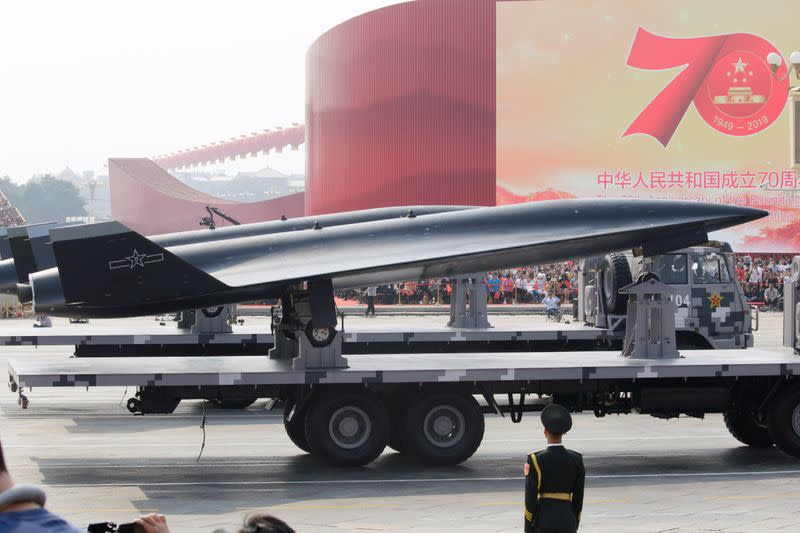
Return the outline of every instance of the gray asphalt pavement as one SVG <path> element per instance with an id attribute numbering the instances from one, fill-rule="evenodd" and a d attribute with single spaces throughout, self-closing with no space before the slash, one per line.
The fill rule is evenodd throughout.
<path id="1" fill-rule="evenodd" d="M 115 389 L 42 389 L 30 391 L 31 408 L 21 411 L 12 392 L 0 393 L 0 436 L 16 481 L 43 484 L 49 495 L 48 507 L 82 526 L 97 520 L 127 521 L 142 513 L 156 511 L 167 514 L 172 531 L 209 531 L 222 527 L 233 531 L 245 513 L 264 509 L 286 520 L 300 532 L 375 531 L 521 531 L 523 487 L 521 472 L 525 455 L 544 443 L 538 417 L 528 414 L 519 425 L 495 416 L 488 417 L 485 441 L 474 457 L 460 466 L 431 468 L 389 451 L 370 466 L 356 469 L 328 468 L 295 448 L 284 434 L 280 412 L 266 410 L 264 399 L 245 411 L 226 412 L 207 405 L 206 446 L 198 462 L 203 433 L 199 426 L 204 408 L 202 402 L 184 402 L 174 415 L 137 417 L 128 414 L 121 402 L 131 391 Z M 729 436 L 719 416 L 665 421 L 643 416 L 611 416 L 601 419 L 579 414 L 566 443 L 586 456 L 587 492 L 582 531 L 610 532 L 701 531 L 797 531 L 796 510 L 800 501 L 800 462 L 775 450 L 749 450 Z M 780 315 L 763 315 L 756 346 L 779 349 Z M 9 356 L 69 355 L 69 348 L 6 347 L 0 350 L 0 367 Z"/>

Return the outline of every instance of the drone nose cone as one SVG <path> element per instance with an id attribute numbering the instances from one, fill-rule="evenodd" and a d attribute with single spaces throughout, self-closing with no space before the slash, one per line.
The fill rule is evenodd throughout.
<path id="1" fill-rule="evenodd" d="M 0 261 L 0 292 L 7 294 L 13 294 L 16 290 L 16 286 L 18 281 L 17 274 L 14 262 L 14 259 L 8 259 Z"/>
<path id="2" fill-rule="evenodd" d="M 769 215 L 768 211 L 749 207 L 721 204 L 703 204 L 707 215 L 707 224 L 710 230 L 721 229 L 746 223 L 763 218 Z"/>

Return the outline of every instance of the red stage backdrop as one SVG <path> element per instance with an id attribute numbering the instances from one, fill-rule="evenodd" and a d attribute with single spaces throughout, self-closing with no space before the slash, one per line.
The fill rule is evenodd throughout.
<path id="1" fill-rule="evenodd" d="M 413 203 L 493 205 L 495 200 L 495 2 L 483 0 L 422 0 L 382 8 L 347 21 L 324 33 L 309 49 L 306 62 L 307 76 L 306 145 L 307 149 L 306 212 L 311 214 Z"/>

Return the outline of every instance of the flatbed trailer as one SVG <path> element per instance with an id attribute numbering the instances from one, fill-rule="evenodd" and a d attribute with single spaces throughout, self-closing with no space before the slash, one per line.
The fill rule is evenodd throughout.
<path id="1" fill-rule="evenodd" d="M 400 334 L 401 353 L 346 354 L 345 346 L 359 339 L 347 338 L 347 330 L 331 334 L 327 343 L 314 345 L 312 336 L 277 328 L 269 355 L 210 355 L 191 345 L 181 356 L 100 357 L 58 358 L 9 358 L 9 384 L 25 408 L 30 391 L 40 387 L 127 386 L 138 390 L 128 401 L 129 411 L 144 414 L 172 412 L 183 398 L 200 398 L 248 404 L 261 396 L 281 400 L 284 406 L 284 426 L 290 439 L 300 448 L 334 464 L 363 465 L 373 461 L 387 446 L 431 463 L 454 464 L 468 459 L 483 441 L 485 412 L 508 414 L 512 422 L 520 422 L 525 412 L 536 411 L 553 401 L 575 412 L 589 411 L 598 416 L 635 413 L 664 418 L 722 413 L 727 427 L 734 437 L 751 447 L 776 447 L 800 458 L 800 360 L 790 345 L 781 352 L 752 348 L 705 350 L 680 350 L 675 325 L 677 304 L 674 290 L 650 273 L 618 291 L 628 297 L 623 351 L 554 351 L 414 353 L 408 348 L 428 335 L 466 336 L 466 330 L 445 328 L 437 333 L 414 328 L 413 338 Z M 522 332 L 511 329 L 499 333 L 518 345 L 524 343 Z M 487 324 L 483 313 L 457 317 L 464 323 Z M 606 330 L 573 325 L 572 330 L 589 335 L 608 334 Z M 497 329 L 472 327 L 469 335 L 499 334 Z M 560 326 L 547 333 L 558 339 Z M 470 281 L 470 290 L 477 291 L 482 286 Z"/>
<path id="2" fill-rule="evenodd" d="M 494 326 L 486 328 L 450 328 L 434 317 L 406 317 L 401 320 L 362 320 L 354 325 L 352 320 L 345 320 L 345 328 L 341 333 L 343 354 L 350 354 L 513 351 L 547 351 L 621 349 L 624 329 L 613 330 L 572 323 L 545 321 L 542 317 L 518 316 L 493 317 Z M 233 326 L 230 332 L 193 333 L 176 327 L 170 323 L 164 326 L 154 324 L 143 327 L 138 323 L 114 321 L 112 326 L 99 326 L 95 323 L 34 329 L 30 327 L 3 328 L 0 346 L 73 346 L 76 357 L 212 355 L 265 355 L 274 344 L 274 336 L 265 325 Z"/>
<path id="3" fill-rule="evenodd" d="M 484 412 L 506 413 L 513 422 L 519 422 L 525 412 L 538 410 L 551 401 L 567 406 L 571 411 L 590 411 L 598 415 L 637 413 L 668 419 L 683 415 L 701 417 L 708 413 L 722 413 L 733 436 L 752 447 L 776 446 L 787 453 L 800 458 L 800 358 L 789 351 L 751 349 L 682 351 L 680 358 L 634 359 L 609 351 L 572 352 L 567 358 L 561 353 L 495 353 L 371 354 L 348 356 L 348 368 L 297 369 L 290 360 L 253 356 L 199 357 L 101 357 L 65 359 L 53 357 L 17 358 L 9 359 L 9 385 L 21 398 L 40 387 L 87 387 L 122 386 L 138 388 L 136 401 L 143 412 L 169 411 L 184 397 L 216 397 L 220 388 L 241 398 L 262 397 L 282 399 L 285 404 L 284 425 L 289 436 L 297 446 L 336 464 L 361 465 L 372 461 L 387 445 L 433 463 L 458 463 L 472 456 L 484 436 Z"/>

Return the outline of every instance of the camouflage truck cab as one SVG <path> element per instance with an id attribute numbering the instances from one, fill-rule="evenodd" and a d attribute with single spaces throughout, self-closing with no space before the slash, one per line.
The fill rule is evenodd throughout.
<path id="1" fill-rule="evenodd" d="M 656 274 L 660 280 L 675 290 L 674 300 L 678 308 L 675 319 L 678 348 L 701 348 L 726 349 L 751 347 L 753 343 L 753 314 L 759 312 L 750 306 L 735 275 L 735 258 L 728 243 L 711 242 L 704 246 L 691 247 L 649 258 L 636 257 L 632 252 L 619 252 L 582 261 L 581 268 L 579 314 L 587 324 L 616 331 L 624 331 L 627 296 L 619 293 L 619 289 L 646 273 Z"/>

